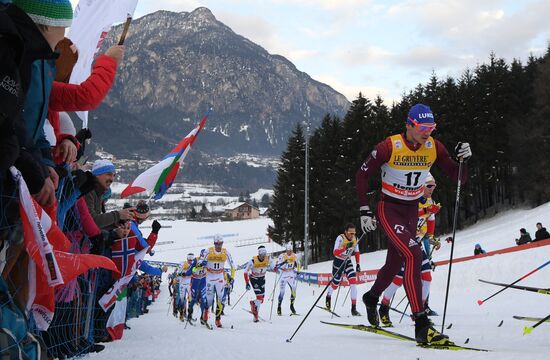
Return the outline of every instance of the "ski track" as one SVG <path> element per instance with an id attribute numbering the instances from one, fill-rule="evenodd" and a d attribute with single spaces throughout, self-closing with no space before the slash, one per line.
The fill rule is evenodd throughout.
<path id="1" fill-rule="evenodd" d="M 253 296 L 250 291 L 233 310 L 227 307 L 222 322 L 225 328 L 209 330 L 199 324 L 184 329 L 185 324 L 168 314 L 168 291 L 164 280 L 159 299 L 151 306 L 148 314 L 127 321 L 132 330 L 125 330 L 123 340 L 107 344 L 103 352 L 88 357 L 100 359 L 247 359 L 258 356 L 263 360 L 279 360 L 283 358 L 326 359 L 348 358 L 403 359 L 547 359 L 550 340 L 550 324 L 545 323 L 536 328 L 530 335 L 523 336 L 523 327 L 534 324 L 513 319 L 512 315 L 544 317 L 548 314 L 548 296 L 509 288 L 479 307 L 475 301 L 489 296 L 502 288 L 478 282 L 479 278 L 507 283 L 512 282 L 550 259 L 550 246 L 532 249 L 453 264 L 450 294 L 445 325 L 454 324 L 445 333 L 460 346 L 469 338 L 468 346 L 489 349 L 491 353 L 421 349 L 414 344 L 360 331 L 338 328 L 321 324 L 320 320 L 352 324 L 367 324 L 364 307 L 359 300 L 361 296 L 373 283 L 360 285 L 358 291 L 358 309 L 364 316 L 350 317 L 350 298 L 342 308 L 346 288 L 342 289 L 339 300 L 334 309 L 342 318 L 331 318 L 331 314 L 321 309 L 314 309 L 291 343 L 285 342 L 303 319 L 323 288 L 299 282 L 295 307 L 300 316 L 289 317 L 289 299 L 290 291 L 286 290 L 282 317 L 277 316 L 275 303 L 271 324 L 266 322 L 252 323 L 252 316 L 240 308 L 247 307 Z M 550 225 L 550 202 L 535 209 L 509 211 L 456 233 L 455 257 L 472 255 L 475 243 L 480 243 L 486 251 L 512 246 L 522 226 L 534 237 L 534 224 L 540 220 L 545 226 Z M 197 237 L 204 233 L 231 232 L 237 226 L 246 231 L 246 237 L 255 232 L 259 236 L 265 235 L 265 222 L 241 222 L 205 224 L 200 234 L 184 230 L 190 222 L 172 222 L 173 228 L 170 232 L 161 230 L 159 241 L 171 240 L 178 241 L 178 233 L 184 233 L 186 237 Z M 433 273 L 430 306 L 442 316 L 448 267 L 440 265 Z M 549 266 L 518 283 L 531 286 L 549 287 Z M 406 316 L 399 325 L 400 314 L 390 312 L 395 327 L 390 330 L 414 337 L 414 325 Z M 385 260 L 385 250 L 376 253 L 362 254 L 361 263 L 363 269 L 378 268 Z M 255 252 L 257 245 L 230 248 L 237 265 L 242 263 Z M 162 252 L 162 260 L 183 261 L 188 250 L 179 250 L 174 244 L 174 250 Z M 243 276 L 240 270 L 237 274 L 232 300 L 236 301 L 244 290 Z M 450 246 L 444 242 L 443 248 L 434 255 L 434 260 L 448 259 Z M 311 265 L 309 271 L 330 272 L 331 262 Z M 267 299 L 260 309 L 260 315 L 268 321 L 271 303 Z M 266 300 L 273 289 L 274 274 L 268 273 L 266 285 Z M 394 305 L 405 295 L 401 288 L 396 294 Z M 439 331 L 443 316 L 433 317 Z M 324 295 L 318 305 L 324 306 Z M 404 310 L 405 300 L 398 309 Z M 497 328 L 502 319 L 504 324 Z M 197 307 L 194 314 L 200 313 Z"/>

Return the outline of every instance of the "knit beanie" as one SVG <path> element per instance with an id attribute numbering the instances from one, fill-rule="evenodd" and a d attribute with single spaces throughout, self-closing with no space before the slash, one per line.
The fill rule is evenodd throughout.
<path id="1" fill-rule="evenodd" d="M 115 173 L 115 166 L 108 160 L 96 160 L 93 165 L 92 170 L 92 174 L 95 176 L 106 173 Z"/>
<path id="2" fill-rule="evenodd" d="M 37 24 L 56 27 L 70 27 L 73 19 L 73 13 L 72 6 L 69 0 L 13 0 L 13 4 L 20 8 L 22 10 Z"/>

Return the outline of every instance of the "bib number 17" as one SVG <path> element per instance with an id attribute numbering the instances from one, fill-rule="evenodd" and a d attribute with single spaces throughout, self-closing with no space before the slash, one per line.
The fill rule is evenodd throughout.
<path id="1" fill-rule="evenodd" d="M 421 172 L 408 172 L 410 173 L 406 173 L 405 176 L 407 179 L 407 186 L 416 186 L 418 185 L 418 181 L 421 174 Z M 413 181 L 413 175 L 414 177 L 414 184 Z"/>

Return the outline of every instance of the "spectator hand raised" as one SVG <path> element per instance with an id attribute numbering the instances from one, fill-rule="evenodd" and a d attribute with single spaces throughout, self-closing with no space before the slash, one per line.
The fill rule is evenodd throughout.
<path id="1" fill-rule="evenodd" d="M 118 65 L 122 61 L 124 54 L 125 50 L 123 45 L 115 45 L 111 47 L 104 54 L 114 59 Z"/>

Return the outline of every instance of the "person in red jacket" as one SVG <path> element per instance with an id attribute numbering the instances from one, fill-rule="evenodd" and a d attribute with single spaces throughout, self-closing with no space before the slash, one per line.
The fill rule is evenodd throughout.
<path id="1" fill-rule="evenodd" d="M 54 130 L 56 138 L 56 145 L 54 149 L 54 159 L 56 163 L 70 163 L 76 160 L 76 156 L 78 147 L 78 142 L 72 134 L 64 134 L 60 130 L 59 112 L 66 111 L 85 111 L 92 110 L 98 107 L 113 85 L 116 72 L 117 66 L 122 60 L 124 52 L 124 46 L 120 45 L 114 45 L 107 50 L 104 55 L 99 56 L 96 60 L 93 66 L 92 72 L 88 78 L 79 85 L 66 83 L 59 81 L 54 81 L 50 97 L 49 106 L 48 119 Z M 76 52 L 76 48 L 71 45 L 70 50 Z M 68 76 L 64 76 L 64 80 L 68 79 Z"/>

